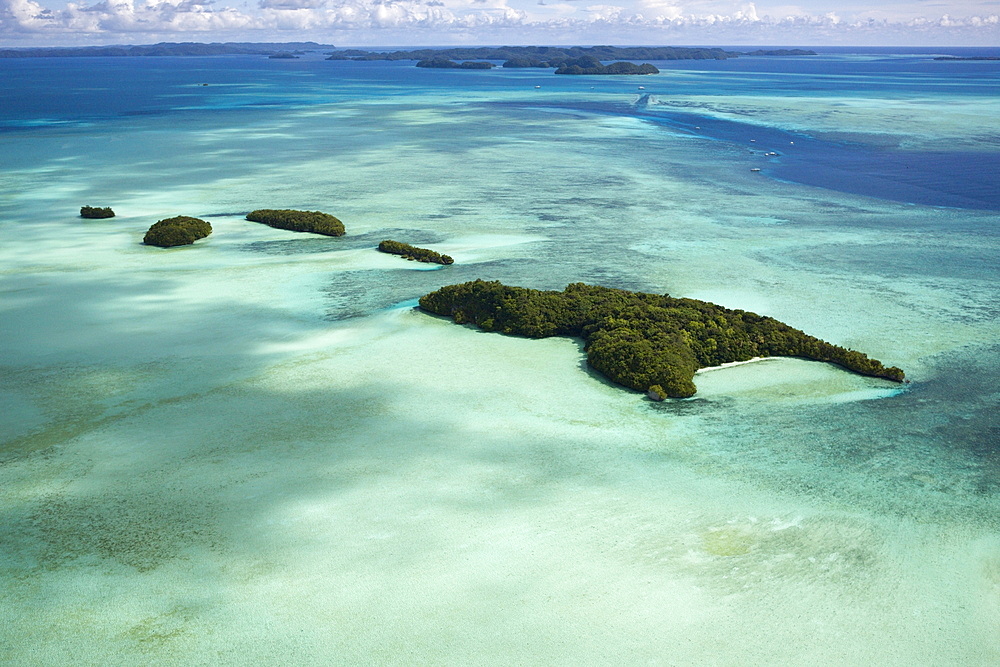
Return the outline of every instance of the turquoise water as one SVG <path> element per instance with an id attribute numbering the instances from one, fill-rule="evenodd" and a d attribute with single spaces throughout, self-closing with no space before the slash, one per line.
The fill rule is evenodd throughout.
<path id="1" fill-rule="evenodd" d="M 433 72 L 398 63 L 208 59 L 96 59 L 0 61 L 8 96 L 0 114 L 0 578 L 0 658 L 10 664 L 448 664 L 991 665 L 1000 662 L 1000 432 L 998 422 L 997 70 L 992 62 L 932 62 L 915 56 L 829 54 L 813 59 L 662 63 L 662 75 L 641 78 L 556 77 L 545 71 Z M 579 281 L 698 298 L 765 314 L 907 370 L 906 387 L 799 360 L 769 360 L 700 374 L 694 399 L 655 404 L 588 371 L 577 341 L 523 340 L 466 329 L 413 310 L 414 299 L 440 286 L 477 278 L 548 289 Z M 343 219 L 349 235 L 335 239 L 294 234 L 243 221 L 244 212 L 259 207 L 322 209 Z M 160 251 L 140 244 L 150 223 L 178 213 L 206 218 L 216 231 L 192 246 Z M 455 257 L 454 266 L 427 269 L 373 251 L 383 237 L 427 246 Z M 115 219 L 89 222 L 76 217 L 81 205 L 114 206 Z"/>

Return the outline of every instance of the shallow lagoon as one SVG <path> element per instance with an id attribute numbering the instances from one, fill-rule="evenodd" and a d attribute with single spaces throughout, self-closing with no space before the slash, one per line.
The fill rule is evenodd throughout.
<path id="1" fill-rule="evenodd" d="M 666 103 L 637 114 L 635 80 L 554 78 L 546 73 L 420 71 L 405 64 L 234 59 L 181 60 L 0 63 L 35 101 L 90 72 L 111 92 L 134 76 L 155 82 L 106 109 L 96 103 L 8 109 L 0 198 L 0 358 L 4 380 L 0 398 L 0 576 L 0 655 L 12 664 L 252 662 L 314 663 L 995 664 L 1000 658 L 1000 533 L 998 523 L 997 212 L 986 208 L 949 208 L 873 198 L 748 171 L 762 160 L 749 142 L 760 126 L 821 141 L 868 126 L 880 139 L 851 138 L 858 150 L 912 150 L 955 137 L 953 115 L 971 116 L 987 135 L 996 111 L 975 92 L 941 93 L 903 73 L 879 72 L 873 91 L 893 79 L 892 104 L 914 123 L 893 123 L 877 93 L 851 102 L 843 116 L 811 113 L 842 91 L 812 92 L 807 106 L 790 102 L 799 65 L 681 67 L 641 82 Z M 554 289 L 576 280 L 697 298 L 760 312 L 904 368 L 914 384 L 900 387 L 800 360 L 767 361 L 700 374 L 694 399 L 653 404 L 590 373 L 574 340 L 530 341 L 473 331 L 412 310 L 413 299 L 442 285 L 478 278 Z M 294 234 L 241 221 L 243 211 L 265 206 L 327 209 L 345 221 L 349 234 L 339 240 Z M 193 246 L 163 251 L 139 244 L 151 221 L 179 213 L 207 218 L 216 231 Z M 386 236 L 452 254 L 457 264 L 431 271 L 372 250 Z M 119 216 L 106 222 L 77 219 L 81 204 L 112 205 Z M 710 135 L 711 121 L 738 108 L 751 124 Z M 964 139 L 984 160 L 995 159 L 995 136 Z M 670 104 L 703 118 L 701 133 L 669 116 Z M 825 63 L 841 89 L 851 58 L 830 56 Z"/>

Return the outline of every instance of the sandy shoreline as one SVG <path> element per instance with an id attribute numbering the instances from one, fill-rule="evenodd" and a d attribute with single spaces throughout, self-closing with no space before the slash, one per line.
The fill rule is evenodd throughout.
<path id="1" fill-rule="evenodd" d="M 743 361 L 730 362 L 715 366 L 701 368 L 695 371 L 696 374 L 713 371 L 730 367 L 748 364 L 761 361 L 776 359 L 782 358 L 780 357 L 767 356 L 769 357 L 756 357 Z"/>

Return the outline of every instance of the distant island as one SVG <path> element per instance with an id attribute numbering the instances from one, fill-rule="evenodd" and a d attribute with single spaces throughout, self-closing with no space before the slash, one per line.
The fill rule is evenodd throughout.
<path id="1" fill-rule="evenodd" d="M 275 53 L 269 56 L 268 55 L 269 59 L 298 59 L 299 56 L 289 52 L 278 52 L 280 53 Z"/>
<path id="2" fill-rule="evenodd" d="M 89 46 L 85 47 L 36 47 L 9 49 L 0 49 L 0 58 L 47 57 L 101 57 L 124 56 L 205 56 L 228 55 L 277 55 L 281 52 L 304 51 L 327 51 L 336 47 L 312 42 L 271 43 L 234 42 L 218 43 L 173 43 L 166 42 L 150 45 Z"/>
<path id="3" fill-rule="evenodd" d="M 658 74 L 659 70 L 649 62 L 639 65 L 625 61 L 614 62 L 608 65 L 604 65 L 598 60 L 589 55 L 581 58 L 569 61 L 559 66 L 554 73 L 558 75 L 639 75 Z"/>
<path id="4" fill-rule="evenodd" d="M 435 58 L 417 61 L 416 67 L 426 68 L 465 69 L 490 69 L 496 66 L 493 63 L 480 61 L 469 61 L 459 63 L 449 59 L 443 58 Z"/>
<path id="5" fill-rule="evenodd" d="M 352 49 L 336 51 L 329 55 L 328 60 L 385 61 L 409 60 L 426 61 L 444 60 L 461 61 L 503 61 L 503 67 L 533 67 L 556 69 L 572 61 L 587 57 L 602 61 L 699 60 L 721 60 L 747 55 L 789 56 L 816 55 L 816 52 L 797 49 L 759 50 L 752 52 L 727 51 L 720 48 L 676 47 L 626 47 L 604 46 L 579 47 L 517 46 L 497 47 L 458 47 L 435 49 L 430 48 L 381 52 Z"/>
<path id="6" fill-rule="evenodd" d="M 260 209 L 252 211 L 245 216 L 247 220 L 264 224 L 272 227 L 299 232 L 307 232 L 331 236 L 341 236 L 345 234 L 345 227 L 339 219 L 332 215 L 318 211 Z"/>
<path id="7" fill-rule="evenodd" d="M 104 219 L 114 217 L 115 214 L 111 207 L 99 207 L 83 206 L 80 210 L 80 216 L 87 219 Z"/>
<path id="8" fill-rule="evenodd" d="M 213 232 L 210 223 L 201 219 L 187 216 L 177 216 L 161 220 L 153 224 L 146 233 L 143 240 L 143 244 L 161 247 L 173 247 L 182 245 L 193 244 L 196 240 L 207 237 Z"/>
<path id="9" fill-rule="evenodd" d="M 435 263 L 445 265 L 449 265 L 454 263 L 453 258 L 428 249 L 416 247 L 411 245 L 391 240 L 384 240 L 376 247 L 380 251 L 386 253 L 399 255 L 409 260 L 427 263 Z"/>
<path id="10" fill-rule="evenodd" d="M 771 50 L 759 49 L 758 50 L 743 53 L 742 55 L 753 56 L 777 56 L 781 57 L 790 56 L 810 56 L 817 55 L 816 51 L 799 49 L 775 49 Z"/>
<path id="11" fill-rule="evenodd" d="M 419 307 L 427 312 L 452 318 L 458 324 L 474 324 L 483 330 L 536 338 L 567 336 L 584 338 L 588 364 L 617 384 L 647 393 L 653 399 L 690 397 L 696 393 L 693 377 L 697 369 L 767 356 L 791 356 L 832 363 L 859 374 L 902 382 L 905 373 L 897 367 L 887 367 L 862 353 L 827 343 L 774 319 L 743 310 L 732 310 L 708 302 L 574 283 L 561 292 L 537 290 L 478 280 L 444 287 L 420 298 Z"/>
<path id="12" fill-rule="evenodd" d="M 933 59 L 937 61 L 1000 61 L 1000 57 L 994 56 L 971 56 L 967 57 L 947 56 L 938 56 Z"/>

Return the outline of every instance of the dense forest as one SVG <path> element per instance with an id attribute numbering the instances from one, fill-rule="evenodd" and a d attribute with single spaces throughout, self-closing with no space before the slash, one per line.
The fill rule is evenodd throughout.
<path id="1" fill-rule="evenodd" d="M 887 367 L 862 353 L 833 345 L 773 319 L 747 311 L 732 310 L 704 301 L 628 291 L 578 283 L 571 284 L 563 291 L 543 291 L 478 280 L 444 287 L 419 299 L 422 310 L 452 318 L 457 323 L 471 323 L 485 330 L 536 338 L 555 336 L 583 337 L 589 365 L 616 383 L 648 393 L 652 397 L 689 397 L 695 393 L 694 373 L 699 368 L 769 356 L 792 356 L 833 363 L 860 374 L 902 382 L 905 373 L 897 367 Z"/>
<path id="2" fill-rule="evenodd" d="M 332 236 L 341 236 L 345 234 L 345 228 L 342 222 L 333 215 L 317 211 L 259 209 L 246 214 L 246 220 L 262 223 L 272 227 L 293 231 L 308 232 Z"/>
<path id="3" fill-rule="evenodd" d="M 83 206 L 80 210 L 80 216 L 89 219 L 102 219 L 114 217 L 115 214 L 111 207 L 99 207 Z"/>
<path id="4" fill-rule="evenodd" d="M 386 253 L 399 255 L 407 259 L 427 263 L 435 263 L 445 265 L 449 265 L 454 262 L 453 258 L 447 255 L 444 255 L 432 250 L 417 247 L 407 244 L 391 240 L 384 240 L 376 247 L 380 251 Z"/>
<path id="5" fill-rule="evenodd" d="M 47 57 L 105 57 L 128 56 L 205 56 L 228 55 L 268 55 L 280 51 L 314 51 L 335 48 L 331 45 L 323 45 L 311 42 L 271 43 L 253 43 L 245 42 L 207 43 L 184 42 L 186 43 L 162 43 L 147 45 L 125 45 L 70 47 L 38 47 L 7 49 L 0 49 L 0 58 Z"/>
<path id="6" fill-rule="evenodd" d="M 555 74 L 568 75 L 637 75 L 658 74 L 659 70 L 651 64 L 647 63 L 639 65 L 630 62 L 620 61 L 605 65 L 592 56 L 587 56 L 568 61 L 562 64 L 555 70 Z"/>
<path id="7" fill-rule="evenodd" d="M 143 240 L 143 244 L 161 247 L 171 247 L 190 244 L 199 239 L 206 237 L 213 232 L 210 223 L 198 218 L 183 216 L 178 216 L 158 221 L 153 224 L 146 233 Z"/>
<path id="8" fill-rule="evenodd" d="M 657 60 L 722 59 L 738 57 L 741 53 L 715 48 L 658 47 L 624 47 L 604 46 L 582 47 L 514 46 L 497 47 L 460 47 L 437 49 L 428 48 L 404 51 L 376 52 L 351 49 L 333 52 L 328 60 L 422 60 L 449 59 L 457 61 L 486 60 L 540 63 L 532 65 L 506 65 L 511 67 L 522 66 L 546 66 L 554 69 L 568 61 L 584 57 L 590 57 L 602 61 L 627 60 Z"/>
<path id="9" fill-rule="evenodd" d="M 619 47 L 603 45 L 587 47 L 515 46 L 429 48 L 380 52 L 354 49 L 347 49 L 333 52 L 327 60 L 357 60 L 361 61 L 382 60 L 411 60 L 430 61 L 446 59 L 456 61 L 485 60 L 504 61 L 504 67 L 529 67 L 558 68 L 570 61 L 585 57 L 593 58 L 599 61 L 703 60 L 721 60 L 745 55 L 762 56 L 785 56 L 816 55 L 815 52 L 798 49 L 759 50 L 751 52 L 726 51 L 720 48 L 685 47 Z"/>
<path id="10" fill-rule="evenodd" d="M 496 66 L 493 63 L 481 61 L 469 61 L 459 63 L 449 59 L 443 58 L 435 58 L 417 61 L 416 67 L 429 68 L 462 69 L 490 69 Z"/>

